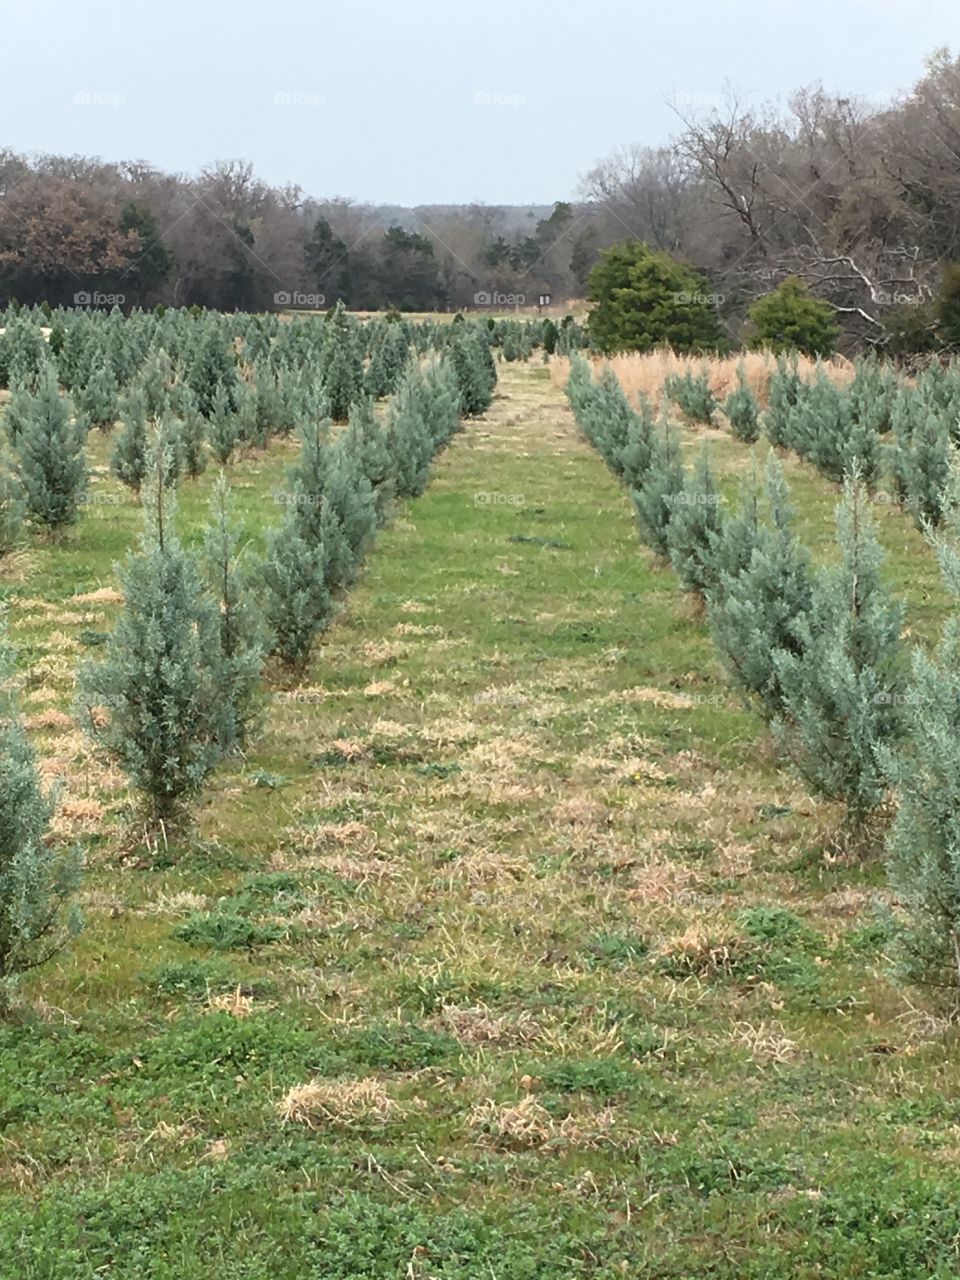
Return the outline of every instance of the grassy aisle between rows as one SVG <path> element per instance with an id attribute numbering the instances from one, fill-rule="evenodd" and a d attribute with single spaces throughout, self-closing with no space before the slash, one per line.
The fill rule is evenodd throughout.
<path id="1" fill-rule="evenodd" d="M 263 735 L 243 768 L 220 776 L 187 848 L 131 852 L 107 831 L 92 848 L 87 932 L 58 965 L 37 977 L 35 1019 L 0 1030 L 0 1277 L 66 1280 L 100 1274 L 119 1280 L 557 1279 L 571 1277 L 947 1276 L 960 1230 L 960 1135 L 953 1033 L 909 1007 L 885 978 L 870 904 L 881 874 L 823 860 L 820 813 L 786 775 L 720 678 L 701 618 L 639 544 L 626 497 L 583 441 L 544 368 L 506 366 L 491 413 L 468 427 L 438 463 L 431 487 L 382 537 L 367 573 L 301 686 L 272 692 Z M 44 663 L 55 665 L 56 638 L 85 622 L 60 616 L 34 638 Z M 111 779 L 91 772 L 87 782 L 109 801 Z"/>

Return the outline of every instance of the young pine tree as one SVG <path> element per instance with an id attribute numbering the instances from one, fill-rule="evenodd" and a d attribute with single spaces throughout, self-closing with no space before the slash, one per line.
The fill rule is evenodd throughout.
<path id="1" fill-rule="evenodd" d="M 781 651 L 799 657 L 804 651 L 799 632 L 801 620 L 809 616 L 812 600 L 812 582 L 809 558 L 793 530 L 793 512 L 781 465 L 772 450 L 768 461 L 765 491 L 766 521 L 761 519 L 755 496 L 746 500 L 737 519 L 728 522 L 717 550 L 717 580 L 708 595 L 708 616 L 714 642 L 724 668 L 746 702 L 757 709 L 768 722 L 784 714 L 784 696 L 774 656 Z"/>
<path id="2" fill-rule="evenodd" d="M 0 561 L 21 545 L 24 537 L 25 504 L 22 485 L 15 471 L 11 460 L 0 446 Z"/>
<path id="3" fill-rule="evenodd" d="M 350 407 L 363 393 L 363 364 L 356 323 L 339 301 L 326 318 L 322 353 L 323 381 L 330 415 L 336 421 L 347 421 Z"/>
<path id="4" fill-rule="evenodd" d="M 371 399 L 364 397 L 350 409 L 347 429 L 343 437 L 345 449 L 358 459 L 361 468 L 373 491 L 377 522 L 381 526 L 385 524 L 388 517 L 389 508 L 395 494 L 395 469 L 388 449 L 385 431 L 377 419 Z"/>
<path id="5" fill-rule="evenodd" d="M 220 749 L 226 756 L 243 749 L 254 721 L 266 636 L 244 566 L 239 532 L 230 512 L 230 495 L 223 471 L 215 482 L 210 505 L 210 522 L 205 532 L 202 560 L 204 578 L 209 593 L 218 606 L 219 637 L 215 658 L 215 685 L 221 706 L 221 726 Z"/>
<path id="6" fill-rule="evenodd" d="M 447 357 L 427 366 L 423 373 L 423 394 L 421 400 L 421 411 L 425 429 L 432 451 L 431 459 L 447 443 L 460 427 L 460 400 L 456 377 L 451 363 Z"/>
<path id="7" fill-rule="evenodd" d="M 403 498 L 419 496 L 425 488 L 433 453 L 433 445 L 424 412 L 424 403 L 427 391 L 422 370 L 412 361 L 401 380 L 396 393 L 389 403 L 386 419 L 387 447 L 395 469 L 396 496 Z"/>
<path id="8" fill-rule="evenodd" d="M 230 462 L 239 439 L 239 425 L 233 402 L 223 386 L 218 386 L 212 395 L 208 417 L 209 422 L 208 437 L 211 449 L 217 461 L 224 467 Z"/>
<path id="9" fill-rule="evenodd" d="M 259 571 L 261 601 L 270 636 L 270 651 L 289 669 L 302 672 L 307 665 L 314 642 L 329 620 L 333 607 L 325 579 L 325 550 L 320 540 L 310 542 L 304 536 L 296 509 L 293 505 L 287 507 L 282 523 L 268 535 L 266 552 Z"/>
<path id="10" fill-rule="evenodd" d="M 449 353 L 457 383 L 462 414 L 466 417 L 476 416 L 486 412 L 492 402 L 493 394 L 497 380 L 496 366 L 491 351 L 489 342 L 478 327 L 465 324 L 459 327 L 451 342 Z"/>
<path id="11" fill-rule="evenodd" d="M 653 439 L 649 464 L 640 487 L 631 491 L 631 497 L 642 537 L 657 554 L 665 558 L 669 556 L 669 526 L 676 507 L 675 499 L 683 491 L 684 473 L 678 436 L 670 425 L 664 412 L 661 416 L 660 426 Z"/>
<path id="12" fill-rule="evenodd" d="M 943 516 L 947 489 L 949 485 L 954 448 L 948 428 L 939 415 L 931 410 L 921 415 L 905 450 L 905 456 L 899 460 L 899 473 L 902 477 L 904 488 L 903 501 L 919 529 L 927 525 L 938 526 Z"/>
<path id="13" fill-rule="evenodd" d="M 888 882 L 898 901 L 900 911 L 892 921 L 899 973 L 904 980 L 931 986 L 943 992 L 951 1014 L 960 1011 L 960 509 L 958 505 L 958 474 L 954 470 L 946 512 L 947 534 L 934 538 L 942 577 L 955 606 L 933 655 L 918 647 L 912 655 L 912 676 L 904 700 L 904 739 L 896 750 L 881 749 L 881 761 L 895 792 L 897 807 L 886 845 Z"/>
<path id="14" fill-rule="evenodd" d="M 770 379 L 768 405 L 765 421 L 766 432 L 769 442 L 776 447 L 785 448 L 794 447 L 794 415 L 803 391 L 804 385 L 799 374 L 795 357 L 789 360 L 782 354 L 777 357 L 775 369 Z"/>
<path id="15" fill-rule="evenodd" d="M 147 467 L 148 439 L 147 415 L 145 398 L 140 388 L 130 387 L 123 398 L 121 413 L 121 428 L 116 434 L 111 461 L 111 470 L 118 479 L 135 493 L 139 493 Z"/>
<path id="16" fill-rule="evenodd" d="M 753 443 L 757 441 L 760 433 L 759 412 L 757 402 L 749 385 L 743 364 L 738 367 L 738 385 L 723 401 L 722 408 L 730 424 L 731 432 L 735 438 L 745 443 Z"/>
<path id="17" fill-rule="evenodd" d="M 689 369 L 682 374 L 673 374 L 668 376 L 664 384 L 664 393 L 676 403 L 685 417 L 691 421 L 711 425 L 717 404 L 710 386 L 708 369 L 703 368 L 695 374 Z"/>
<path id="18" fill-rule="evenodd" d="M 180 442 L 183 472 L 191 479 L 197 479 L 206 468 L 208 458 L 207 447 L 207 424 L 200 412 L 194 396 L 189 387 L 182 385 L 179 390 L 177 400 L 178 433 Z"/>
<path id="19" fill-rule="evenodd" d="M 76 853 L 58 854 L 48 847 L 45 837 L 53 807 L 42 791 L 36 761 L 24 728 L 14 684 L 14 659 L 4 631 L 0 630 L 0 829 L 0 1016 L 8 1011 L 12 984 L 18 976 L 43 964 L 55 955 L 80 929 L 79 914 L 68 905 L 80 882 L 80 861 Z"/>
<path id="20" fill-rule="evenodd" d="M 651 461 L 655 428 L 655 418 L 653 409 L 648 397 L 642 391 L 638 398 L 638 410 L 632 413 L 628 423 L 626 437 L 619 458 L 619 472 L 628 489 L 635 489 L 641 487 Z"/>
<path id="21" fill-rule="evenodd" d="M 266 553 L 259 572 L 264 611 L 271 635 L 271 651 L 289 668 L 302 671 L 306 665 L 316 636 L 325 628 L 334 610 L 330 582 L 338 586 L 354 562 L 347 537 L 326 495 L 331 458 L 327 437 L 330 422 L 315 417 L 302 428 L 300 457 L 289 473 L 287 490 L 281 495 L 286 512 L 280 526 L 269 535 Z"/>
<path id="22" fill-rule="evenodd" d="M 722 535 L 723 524 L 721 506 L 723 500 L 717 488 L 710 468 L 708 451 L 704 446 L 691 473 L 685 475 L 682 490 L 673 497 L 667 533 L 667 541 L 671 562 L 684 588 L 703 597 L 714 582 L 716 546 Z"/>
<path id="23" fill-rule="evenodd" d="M 141 799 L 146 818 L 154 826 L 176 825 L 184 821 L 190 801 L 200 793 L 222 754 L 221 744 L 227 732 L 224 702 L 217 685 L 220 626 L 216 604 L 204 589 L 196 558 L 182 548 L 174 527 L 174 497 L 163 482 L 168 463 L 164 457 L 165 443 L 161 437 L 154 448 L 144 488 L 144 530 L 140 550 L 129 555 L 119 573 L 124 602 L 101 662 L 90 662 L 80 669 L 81 703 L 91 733 L 125 773 Z"/>
<path id="24" fill-rule="evenodd" d="M 91 426 L 106 430 L 118 417 L 118 390 L 115 376 L 108 362 L 98 363 L 86 385 L 75 393 L 75 399 L 78 409 L 85 415 Z"/>
<path id="25" fill-rule="evenodd" d="M 815 578 L 810 612 L 796 624 L 801 654 L 779 651 L 773 658 L 783 694 L 784 714 L 774 725 L 775 734 L 800 776 L 814 793 L 845 805 L 847 827 L 859 836 L 885 799 L 886 784 L 875 749 L 882 744 L 892 744 L 900 733 L 904 679 L 901 639 L 903 609 L 891 596 L 881 577 L 883 554 L 877 539 L 868 492 L 856 471 L 845 483 L 837 520 L 841 564 L 821 570 Z"/>
<path id="26" fill-rule="evenodd" d="M 71 422 L 69 404 L 60 395 L 53 367 L 47 364 L 42 374 L 37 392 L 31 399 L 16 444 L 28 515 L 32 523 L 56 534 L 76 521 L 88 480 L 85 452 L 87 423 L 81 418 Z"/>
<path id="27" fill-rule="evenodd" d="M 376 507 L 373 489 L 362 468 L 360 459 L 339 440 L 330 449 L 330 458 L 324 491 L 323 540 L 328 549 L 340 544 L 345 555 L 338 565 L 329 564 L 326 578 L 328 589 L 332 592 L 353 584 L 376 530 Z"/>

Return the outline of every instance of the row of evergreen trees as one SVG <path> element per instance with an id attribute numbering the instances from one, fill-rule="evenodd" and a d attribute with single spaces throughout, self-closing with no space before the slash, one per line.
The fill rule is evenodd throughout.
<path id="1" fill-rule="evenodd" d="M 197 318 L 199 341 L 190 359 L 177 358 L 161 346 L 150 353 L 121 392 L 107 366 L 98 366 L 87 383 L 65 397 L 59 392 L 57 364 L 49 357 L 37 367 L 35 382 L 19 384 L 4 413 L 0 455 L 0 557 L 10 551 L 25 536 L 26 524 L 56 534 L 74 524 L 89 494 L 84 444 L 92 425 L 107 429 L 117 420 L 111 464 L 115 476 L 136 493 L 143 482 L 151 440 L 162 429 L 167 446 L 169 480 L 200 475 L 211 456 L 224 466 L 241 451 L 264 448 L 273 436 L 291 434 L 299 424 L 328 417 L 344 422 L 352 411 L 396 391 L 410 362 L 421 357 L 411 350 L 405 322 L 380 321 L 367 365 L 362 362 L 359 323 L 339 307 L 325 322 L 281 326 L 265 346 L 246 350 L 249 362 L 235 360 L 224 339 L 223 317 Z M 486 325 L 446 325 L 442 351 L 457 380 L 458 393 L 465 413 L 483 412 L 489 401 L 496 374 Z"/>
<path id="2" fill-rule="evenodd" d="M 238 381 L 256 369 L 275 378 L 308 370 L 312 379 L 323 378 L 330 386 L 333 412 L 339 412 L 333 384 L 379 398 L 391 393 L 411 351 L 421 355 L 440 354 L 460 339 L 461 328 L 480 330 L 491 347 L 505 360 L 529 359 L 533 352 L 577 349 L 586 342 L 583 329 L 568 315 L 558 327 L 550 318 L 454 318 L 454 323 L 426 319 L 414 322 L 396 312 L 359 320 L 338 304 L 323 317 L 233 314 L 188 310 L 159 309 L 154 313 L 89 310 L 15 309 L 0 310 L 0 388 L 35 391 L 45 367 L 52 364 L 60 385 L 71 393 L 96 426 L 116 418 L 118 397 L 160 351 L 198 395 L 201 412 L 208 417 L 217 388 L 222 383 L 231 399 Z"/>
<path id="3" fill-rule="evenodd" d="M 328 625 L 343 594 L 355 582 L 378 527 L 387 522 L 394 501 L 422 494 L 434 458 L 459 427 L 460 417 L 482 412 L 492 399 L 496 375 L 488 341 L 472 326 L 439 359 L 408 361 L 382 419 L 368 397 L 351 404 L 345 429 L 333 436 L 329 413 L 314 414 L 300 426 L 301 452 L 287 479 L 281 523 L 269 533 L 263 555 L 251 554 L 234 519 L 224 471 L 214 485 L 209 522 L 199 551 L 188 550 L 179 539 L 176 518 L 176 451 L 183 444 L 164 411 L 158 412 L 138 479 L 145 523 L 141 543 L 120 568 L 123 605 L 100 659 L 87 661 L 78 671 L 78 715 L 88 732 L 129 778 L 150 828 L 177 827 L 221 760 L 243 751 L 258 718 L 265 662 L 269 655 L 295 673 L 303 672 L 318 634 Z M 79 878 L 79 858 L 49 849 L 45 840 L 53 799 L 44 796 L 16 697 L 11 650 L 0 634 L 0 979 L 0 1014 L 15 976 L 53 956 L 80 927 L 68 905 Z M 53 378 L 45 375 L 39 387 L 50 419 L 73 426 Z M 32 440 L 36 422 L 29 416 L 17 431 L 18 444 Z"/>
<path id="4" fill-rule="evenodd" d="M 956 604 L 936 653 L 907 652 L 902 639 L 904 610 L 886 585 L 868 481 L 855 457 L 845 477 L 837 517 L 838 563 L 816 568 L 794 531 L 794 515 L 781 465 L 771 450 L 763 483 L 754 474 L 744 482 L 737 506 L 728 509 L 711 473 L 706 448 L 690 470 L 683 467 L 678 439 L 664 410 L 658 422 L 646 404 L 634 409 L 609 371 L 594 381 L 586 361 L 574 360 L 567 389 L 577 422 L 630 492 L 642 537 L 661 556 L 668 557 L 684 587 L 702 597 L 719 658 L 734 687 L 767 724 L 783 755 L 813 793 L 844 806 L 843 833 L 864 848 L 894 813 L 886 837 L 888 879 L 901 907 L 890 921 L 904 977 L 960 993 L 960 478 L 940 497 L 945 531 L 928 530 L 936 548 L 946 586 Z"/>
<path id="5" fill-rule="evenodd" d="M 873 360 L 858 360 L 853 378 L 846 386 L 838 385 L 821 365 L 812 380 L 803 379 L 795 361 L 781 355 L 770 378 L 768 407 L 763 413 L 740 367 L 737 387 L 721 402 L 714 396 L 706 368 L 669 377 L 663 391 L 690 421 L 713 425 L 721 408 L 736 439 L 753 444 L 764 431 L 773 446 L 794 451 L 817 467 L 827 478 L 838 483 L 857 465 L 864 484 L 873 492 L 885 478 L 891 497 L 910 513 L 919 528 L 941 523 L 953 448 L 960 434 L 960 364 L 932 364 L 911 384 L 898 380 L 890 369 Z"/>

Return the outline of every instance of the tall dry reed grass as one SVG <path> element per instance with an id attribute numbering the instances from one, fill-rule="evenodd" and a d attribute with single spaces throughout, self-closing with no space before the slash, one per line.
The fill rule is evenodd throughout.
<path id="1" fill-rule="evenodd" d="M 697 374 L 706 368 L 714 396 L 721 400 L 737 386 L 738 368 L 742 364 L 750 387 L 762 406 L 767 406 L 771 374 L 775 368 L 775 357 L 766 352 L 751 352 L 721 357 L 696 357 L 679 355 L 668 349 L 659 349 L 650 353 L 632 353 L 606 357 L 588 356 L 596 377 L 606 365 L 613 370 L 627 395 L 633 400 L 639 392 L 645 393 L 654 404 L 659 403 L 665 381 L 670 375 L 690 372 Z M 820 365 L 837 385 L 844 386 L 852 380 L 855 367 L 843 357 L 836 357 Z M 554 357 L 551 361 L 551 380 L 555 386 L 565 387 L 569 372 L 569 360 L 565 357 Z M 797 359 L 798 370 L 803 380 L 810 381 L 816 376 L 817 361 L 800 355 Z"/>

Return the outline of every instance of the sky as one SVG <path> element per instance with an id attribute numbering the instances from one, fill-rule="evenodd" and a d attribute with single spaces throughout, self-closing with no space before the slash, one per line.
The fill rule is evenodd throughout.
<path id="1" fill-rule="evenodd" d="M 575 197 L 582 175 L 622 144 L 667 142 L 679 126 L 675 109 L 706 113 L 730 84 L 746 102 L 783 101 L 792 90 L 815 81 L 851 97 L 887 102 L 919 78 L 924 58 L 940 45 L 960 52 L 960 2 L 953 0 L 569 0 L 212 0 L 0 0 L 3 41 L 0 145 L 21 151 L 145 160 L 164 170 L 189 174 L 218 159 L 243 158 L 269 183 L 299 185 L 308 195 L 412 206 L 437 203 L 542 204 Z"/>

